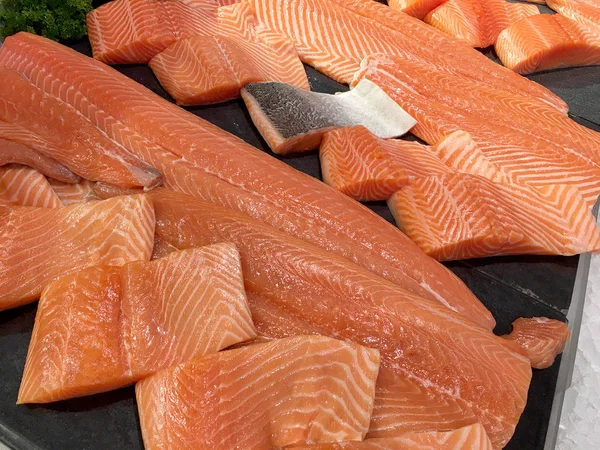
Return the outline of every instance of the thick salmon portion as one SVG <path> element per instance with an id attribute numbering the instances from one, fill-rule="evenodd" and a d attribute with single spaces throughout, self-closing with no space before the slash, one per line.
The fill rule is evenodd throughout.
<path id="1" fill-rule="evenodd" d="M 162 86 L 181 105 L 198 105 L 223 101 L 239 97 L 241 88 L 249 82 L 278 81 L 287 83 L 306 89 L 310 88 L 304 67 L 299 59 L 292 42 L 283 37 L 279 38 L 271 36 L 268 41 L 257 36 L 253 41 L 246 41 L 239 35 L 195 36 L 177 41 L 153 58 L 149 64 Z"/>
<path id="2" fill-rule="evenodd" d="M 508 68 L 520 74 L 525 74 L 563 67 L 593 65 L 600 64 L 600 26 L 591 27 L 559 14 L 553 15 L 545 14 L 528 18 L 519 22 L 504 30 L 500 35 L 495 45 L 495 50 L 503 64 Z"/>
<path id="3" fill-rule="evenodd" d="M 206 450 L 228 450 L 235 448 L 266 450 L 310 443 L 325 443 L 340 440 L 362 440 L 366 434 L 372 409 L 375 385 L 379 364 L 379 352 L 350 342 L 344 342 L 321 336 L 300 336 L 253 345 L 208 356 L 165 370 L 143 380 L 136 385 L 136 395 L 144 444 L 147 450 L 168 448 Z"/>
<path id="4" fill-rule="evenodd" d="M 564 185 L 552 185 L 535 188 L 513 183 L 494 182 L 478 176 L 462 174 L 452 174 L 418 179 L 395 194 L 388 203 L 399 227 L 419 245 L 429 255 L 441 261 L 473 258 L 496 255 L 525 254 L 543 254 L 572 255 L 600 249 L 600 233 L 595 220 L 578 190 Z"/>
<path id="5" fill-rule="evenodd" d="M 560 14 L 583 24 L 589 27 L 594 28 L 600 27 L 600 4 L 595 0 L 547 0 L 546 2 L 548 6 Z"/>
<path id="6" fill-rule="evenodd" d="M 388 0 L 389 7 L 395 10 L 409 15 L 422 20 L 430 12 L 444 3 L 449 0 Z"/>
<path id="7" fill-rule="evenodd" d="M 6 139 L 0 139 L 0 166 L 11 164 L 19 164 L 31 167 L 43 174 L 65 183 L 77 183 L 81 179 L 76 175 L 57 161 L 42 154 L 23 144 Z"/>
<path id="8" fill-rule="evenodd" d="M 157 216 L 157 236 L 178 248 L 186 248 L 218 242 L 233 242 L 240 251 L 246 287 L 254 320 L 261 318 L 267 321 L 280 317 L 272 326 L 278 333 L 293 332 L 310 323 L 310 332 L 347 339 L 377 348 L 382 352 L 382 372 L 378 388 L 384 396 L 376 410 L 381 415 L 373 417 L 379 437 L 388 436 L 397 430 L 426 429 L 451 422 L 454 428 L 479 421 L 485 425 L 496 445 L 508 442 L 525 404 L 531 371 L 528 359 L 508 346 L 503 339 L 433 301 L 419 298 L 342 258 L 280 232 L 248 217 L 184 195 L 163 189 L 157 189 L 151 192 Z M 402 405 L 412 405 L 406 399 L 411 394 L 418 402 L 437 405 L 429 409 L 434 417 L 403 414 Z M 256 324 L 260 334 L 271 334 L 271 324 Z M 261 312 L 255 313 L 253 302 L 257 299 L 262 302 Z"/>
<path id="9" fill-rule="evenodd" d="M 509 340 L 516 341 L 521 347 L 524 353 L 530 360 L 533 368 L 540 369 L 544 369 L 550 367 L 558 354 L 562 353 L 569 339 L 571 334 L 567 324 L 559 321 L 540 317 L 534 318 L 520 318 L 513 322 L 513 331 L 508 335 L 504 337 Z"/>
<path id="10" fill-rule="evenodd" d="M 44 403 L 113 390 L 131 383 L 160 370 L 256 337 L 245 295 L 238 252 L 232 244 L 218 244 L 213 246 L 176 252 L 152 262 L 132 262 L 121 267 L 97 266 L 60 278 L 46 287 L 41 297 L 18 399 L 18 403 Z"/>
<path id="11" fill-rule="evenodd" d="M 449 76 L 425 64 L 416 64 L 403 58 L 376 55 L 367 58 L 356 80 L 366 78 L 376 83 L 418 122 L 411 132 L 433 145 L 449 134 L 459 130 L 467 131 L 488 160 L 519 182 L 532 185 L 567 184 L 578 188 L 590 206 L 594 204 L 600 192 L 600 167 L 598 163 L 600 134 L 582 126 L 560 113 L 536 100 L 507 92 L 482 88 L 456 76 Z M 461 92 L 461 96 L 455 96 L 454 92 Z"/>
<path id="12" fill-rule="evenodd" d="M 65 206 L 77 203 L 83 203 L 92 200 L 98 200 L 99 198 L 93 191 L 93 183 L 88 180 L 83 179 L 79 183 L 73 184 L 65 183 L 51 179 L 49 179 L 49 184 L 62 203 Z"/>
<path id="13" fill-rule="evenodd" d="M 405 433 L 393 438 L 368 439 L 361 442 L 344 442 L 297 447 L 297 450 L 493 450 L 494 448 L 487 435 L 483 426 L 478 423 L 454 430 L 448 431 L 414 432 Z"/>
<path id="14" fill-rule="evenodd" d="M 45 286 L 54 279 L 96 264 L 119 265 L 132 261 L 149 259 L 152 251 L 155 217 L 151 200 L 145 194 L 92 202 L 56 209 L 0 206 L 0 310 L 16 307 L 36 300 Z"/>
<path id="15" fill-rule="evenodd" d="M 36 170 L 29 167 L 21 166 L 8 166 L 4 167 L 0 167 L 0 204 L 20 206 L 28 206 L 46 208 L 59 208 L 63 205 L 46 178 Z"/>
<path id="16" fill-rule="evenodd" d="M 462 282 L 447 269 L 428 257 L 406 236 L 366 208 L 316 180 L 271 157 L 211 124 L 161 98 L 107 66 L 49 40 L 26 33 L 20 33 L 6 39 L 0 51 L 0 64 L 23 72 L 54 96 L 72 105 L 108 136 L 163 173 L 167 186 L 228 208 L 244 212 L 285 232 L 343 256 L 384 277 L 415 294 L 436 300 L 456 311 L 486 310 Z M 491 329 L 495 323 L 489 313 L 468 315 Z M 65 95 L 70 91 L 81 93 L 77 96 Z M 50 75 L 54 83 L 44 82 Z"/>

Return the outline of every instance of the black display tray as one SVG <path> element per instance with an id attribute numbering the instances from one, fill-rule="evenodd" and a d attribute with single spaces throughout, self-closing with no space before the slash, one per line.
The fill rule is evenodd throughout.
<path id="1" fill-rule="evenodd" d="M 112 392 L 43 406 L 16 406 L 15 402 L 35 316 L 36 304 L 0 313 L 0 354 L 2 358 L 2 382 L 0 386 L 0 441 L 12 448 L 22 450 L 68 450 L 143 449 L 136 408 L 133 387 Z M 497 320 L 496 333 L 508 333 L 512 321 L 519 317 L 544 316 L 564 321 L 571 301 L 579 257 L 528 257 L 520 256 L 483 259 L 448 263 L 448 267 L 461 278 L 492 312 Z M 569 372 L 572 366 L 560 368 L 560 357 L 551 368 L 534 372 L 527 405 L 513 438 L 506 448 L 536 450 L 544 448 L 555 393 L 559 370 Z M 189 111 L 240 137 L 258 148 L 269 153 L 268 148 L 252 124 L 241 100 L 214 105 L 185 108 Z M 596 130 L 600 130 L 593 122 L 600 113 L 596 105 L 595 112 L 587 96 L 596 89 L 594 83 L 587 83 L 569 89 L 565 99 L 569 103 L 577 106 L 576 119 Z M 116 69 L 163 97 L 168 98 L 149 69 L 144 66 L 123 66 Z M 279 158 L 295 168 L 320 179 L 320 167 L 317 151 Z M 312 90 L 331 93 L 348 89 L 307 67 Z M 540 75 L 535 78 L 543 84 L 550 79 L 549 86 L 561 94 L 564 86 L 568 86 L 571 74 L 557 72 L 546 76 Z M 375 212 L 392 223 L 392 217 L 384 202 L 367 204 Z M 89 55 L 90 49 L 87 41 L 72 45 L 76 50 Z M 596 74 L 595 80 L 600 79 L 600 68 L 587 68 Z M 590 122 L 583 120 L 588 115 Z"/>

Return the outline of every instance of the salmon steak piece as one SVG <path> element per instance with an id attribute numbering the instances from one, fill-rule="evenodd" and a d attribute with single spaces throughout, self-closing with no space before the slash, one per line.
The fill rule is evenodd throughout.
<path id="1" fill-rule="evenodd" d="M 389 7 L 395 10 L 409 15 L 421 20 L 423 20 L 425 16 L 448 0 L 388 0 Z"/>
<path id="2" fill-rule="evenodd" d="M 539 317 L 532 318 L 519 318 L 513 322 L 513 331 L 504 337 L 509 340 L 515 341 L 521 346 L 524 353 L 530 360 L 533 368 L 540 369 L 544 369 L 550 367 L 558 354 L 562 353 L 570 337 L 571 333 L 567 324 L 560 321 Z"/>
<path id="3" fill-rule="evenodd" d="M 19 33 L 6 39 L 0 49 L 0 66 L 7 66 L 23 73 L 47 93 L 71 105 L 107 136 L 162 173 L 167 187 L 249 215 L 276 228 L 357 263 L 417 295 L 436 300 L 456 311 L 485 310 L 479 301 L 459 279 L 446 268 L 427 256 L 408 238 L 392 225 L 366 208 L 324 184 L 255 148 L 217 127 L 163 99 L 110 67 L 47 39 L 27 33 Z M 495 325 L 490 313 L 478 313 L 472 316 L 491 330 Z M 65 95 L 76 91 L 79 95 Z"/>
<path id="4" fill-rule="evenodd" d="M 18 164 L 30 167 L 47 176 L 65 183 L 76 183 L 80 181 L 80 177 L 72 172 L 57 161 L 38 152 L 23 144 L 9 140 L 0 138 L 0 166 L 11 164 Z"/>
<path id="5" fill-rule="evenodd" d="M 259 37 L 251 41 L 245 41 L 241 36 L 216 34 L 212 36 L 195 36 L 177 41 L 150 60 L 149 65 L 163 87 L 179 105 L 201 105 L 229 100 L 239 97 L 241 88 L 249 82 L 277 81 L 287 83 L 305 89 L 310 88 L 304 67 L 298 57 L 292 42 L 283 37 L 269 37 L 268 41 Z"/>
<path id="6" fill-rule="evenodd" d="M 83 179 L 78 183 L 72 184 L 64 183 L 53 179 L 49 179 L 49 184 L 62 203 L 65 206 L 77 203 L 83 203 L 92 200 L 97 200 L 100 198 L 93 192 L 93 182 Z"/>
<path id="7" fill-rule="evenodd" d="M 549 7 L 563 16 L 570 18 L 580 23 L 592 28 L 600 27 L 600 4 L 594 0 L 545 0 Z"/>
<path id="8" fill-rule="evenodd" d="M 228 450 L 235 448 L 266 450 L 311 443 L 324 443 L 339 440 L 362 440 L 368 430 L 380 357 L 378 351 L 352 343 L 321 336 L 298 336 L 226 351 L 194 360 L 159 372 L 136 384 L 136 396 L 145 450 L 162 449 Z"/>
<path id="9" fill-rule="evenodd" d="M 232 244 L 217 245 L 176 252 L 152 262 L 132 262 L 120 267 L 94 266 L 58 279 L 45 288 L 41 297 L 17 403 L 45 403 L 113 390 L 135 382 L 159 370 L 211 353 L 256 336 L 244 291 L 238 252 Z"/>
<path id="10" fill-rule="evenodd" d="M 19 206 L 27 206 L 43 208 L 59 208 L 63 206 L 61 201 L 54 191 L 46 178 L 36 170 L 25 166 L 10 166 L 0 167 L 0 204 Z"/>
<path id="11" fill-rule="evenodd" d="M 150 198 L 144 195 L 119 197 L 103 201 L 92 201 L 84 204 L 68 206 L 58 209 L 6 206 L 0 206 L 0 310 L 12 308 L 35 301 L 48 283 L 60 277 L 96 264 L 121 265 L 131 261 L 147 260 L 151 257 L 155 222 L 154 210 Z"/>
<path id="12" fill-rule="evenodd" d="M 484 428 L 477 423 L 459 429 L 447 431 L 411 432 L 401 434 L 397 437 L 391 438 L 368 439 L 361 442 L 343 442 L 295 447 L 296 450 L 433 450 L 493 450 L 494 448 L 487 435 Z"/>
<path id="13" fill-rule="evenodd" d="M 495 50 L 503 64 L 508 68 L 520 74 L 526 74 L 563 67 L 594 65 L 600 64 L 600 25 L 591 27 L 559 14 L 554 15 L 544 14 L 521 21 L 504 30 L 500 35 L 495 45 Z"/>
<path id="14" fill-rule="evenodd" d="M 527 17 L 540 14 L 539 9 L 534 5 L 528 5 L 516 3 L 510 3 L 505 0 L 449 0 L 429 13 L 424 19 L 425 22 L 448 34 L 464 41 L 473 47 L 485 48 L 494 44 L 502 31 L 517 22 Z"/>
<path id="15" fill-rule="evenodd" d="M 553 255 L 572 255 L 600 249 L 600 234 L 594 218 L 578 190 L 572 187 L 563 185 L 549 185 L 545 187 L 531 187 L 514 183 L 493 182 L 482 177 L 464 174 L 451 174 L 418 179 L 392 196 L 388 203 L 399 227 L 421 247 L 426 253 L 440 261 L 456 260 L 498 255 L 530 254 Z"/>

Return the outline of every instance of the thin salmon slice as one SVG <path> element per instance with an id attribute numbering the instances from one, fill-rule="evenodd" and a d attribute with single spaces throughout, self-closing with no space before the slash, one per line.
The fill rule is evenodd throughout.
<path id="1" fill-rule="evenodd" d="M 553 15 L 544 14 L 539 16 L 534 16 L 521 21 L 504 30 L 500 35 L 495 45 L 495 50 L 503 64 L 508 68 L 520 74 L 526 74 L 563 67 L 594 65 L 600 64 L 600 26 L 592 28 L 559 14 Z"/>
<path id="2" fill-rule="evenodd" d="M 21 166 L 6 166 L 0 168 L 0 204 L 20 206 L 27 206 L 45 208 L 59 208 L 63 205 L 46 178 L 36 170 L 29 167 Z"/>
<path id="3" fill-rule="evenodd" d="M 11 164 L 19 164 L 31 167 L 44 175 L 48 176 L 65 183 L 77 183 L 80 178 L 55 160 L 47 157 L 25 145 L 5 139 L 0 139 L 0 166 Z"/>
<path id="4" fill-rule="evenodd" d="M 246 287 L 254 322 L 261 318 L 268 323 L 256 324 L 259 334 L 284 333 L 302 329 L 303 324 L 310 324 L 309 332 L 347 339 L 377 348 L 383 353 L 378 389 L 383 398 L 376 400 L 376 437 L 388 437 L 398 430 L 439 429 L 440 424 L 454 428 L 480 421 L 490 433 L 490 438 L 498 445 L 508 442 L 524 406 L 531 373 L 529 360 L 501 338 L 434 301 L 417 297 L 339 256 L 292 237 L 243 215 L 185 195 L 158 188 L 151 192 L 157 216 L 157 235 L 179 249 L 226 241 L 234 243 L 240 252 Z M 260 310 L 255 310 L 256 299 L 262 302 Z"/>
<path id="5" fill-rule="evenodd" d="M 409 15 L 422 20 L 425 16 L 448 0 L 388 0 L 389 7 L 395 10 Z"/>
<path id="6" fill-rule="evenodd" d="M 416 19 L 377 2 L 369 0 L 249 0 L 254 7 L 259 24 L 294 40 L 300 59 L 339 82 L 349 84 L 366 56 L 377 53 L 405 57 L 409 60 L 433 64 L 438 70 L 458 74 L 474 83 L 494 89 L 501 89 L 543 100 L 564 113 L 568 108 L 562 100 L 541 86 L 523 78 L 516 77 L 467 45 Z M 309 30 L 322 30 L 319 34 Z"/>
<path id="7" fill-rule="evenodd" d="M 0 65 L 10 66 L 34 80 L 50 94 L 72 105 L 108 136 L 163 173 L 168 187 L 247 214 L 278 229 L 345 257 L 401 286 L 414 294 L 436 300 L 456 311 L 482 310 L 480 302 L 456 276 L 423 253 L 408 237 L 366 208 L 314 179 L 269 156 L 217 127 L 157 96 L 142 86 L 105 65 L 49 40 L 25 32 L 6 38 L 0 50 Z M 475 320 L 492 330 L 495 323 L 488 312 L 474 315 Z M 66 92 L 77 92 L 82 95 L 70 96 Z M 52 78 L 53 83 L 46 83 L 47 76 Z"/>
<path id="8" fill-rule="evenodd" d="M 213 246 L 176 252 L 154 262 L 132 262 L 121 267 L 95 266 L 61 278 L 49 284 L 42 292 L 17 403 L 44 403 L 113 390 L 132 383 L 161 369 L 211 353 L 256 336 L 245 296 L 238 252 L 232 244 L 218 244 Z"/>
<path id="9" fill-rule="evenodd" d="M 387 200 L 397 191 L 408 184 L 415 178 L 437 174 L 452 173 L 452 169 L 446 165 L 425 145 L 409 141 L 380 139 L 361 126 L 338 129 L 325 134 L 319 150 L 323 181 L 352 198 L 362 201 Z"/>
<path id="10" fill-rule="evenodd" d="M 395 194 L 389 201 L 389 205 L 400 228 L 409 236 L 428 254 L 441 261 L 473 258 L 496 255 L 523 254 L 543 254 L 572 255 L 600 249 L 600 232 L 591 213 L 577 189 L 569 186 L 553 185 L 534 188 L 519 184 L 494 182 L 478 176 L 463 174 L 452 174 L 419 179 Z"/>
<path id="11" fill-rule="evenodd" d="M 270 37 L 268 42 L 259 38 L 252 41 L 244 41 L 241 36 L 227 35 L 215 35 L 211 36 L 195 36 L 177 41 L 152 59 L 149 64 L 162 86 L 180 105 L 194 105 L 218 102 L 233 99 L 239 97 L 240 89 L 249 82 L 276 81 L 284 82 L 306 89 L 310 88 L 304 68 L 297 55 L 293 43 L 286 38 Z"/>
<path id="12" fill-rule="evenodd" d="M 153 187 L 161 182 L 160 174 L 152 168 L 109 139 L 71 106 L 53 96 L 46 93 L 16 71 L 3 68 L 0 72 L 0 88 L 2 109 L 0 113 L 0 137 L 28 146 L 48 157 L 55 159 L 72 171 L 90 180 L 102 181 L 127 187 L 138 186 Z"/>
<path id="13" fill-rule="evenodd" d="M 594 0 L 547 0 L 546 2 L 548 6 L 560 14 L 564 16 L 572 19 L 593 29 L 600 27 L 600 5 Z"/>
<path id="14" fill-rule="evenodd" d="M 152 251 L 155 217 L 150 197 L 139 195 L 116 198 L 104 201 L 92 201 L 85 204 L 73 205 L 58 209 L 0 206 L 0 306 L 0 310 L 12 308 L 34 301 L 39 297 L 45 285 L 53 280 L 95 264 L 120 265 L 132 261 L 149 259 Z"/>
<path id="15" fill-rule="evenodd" d="M 83 179 L 79 183 L 73 184 L 65 183 L 51 179 L 48 179 L 49 183 L 51 187 L 60 200 L 62 204 L 66 206 L 71 204 L 82 203 L 92 200 L 97 200 L 100 198 L 93 192 L 93 183 L 88 180 Z"/>
<path id="16" fill-rule="evenodd" d="M 544 369 L 550 367 L 558 354 L 562 353 L 569 339 L 571 334 L 567 324 L 560 321 L 539 317 L 532 318 L 519 318 L 513 322 L 513 331 L 508 335 L 504 337 L 509 340 L 516 341 L 521 347 L 524 353 L 530 360 L 533 368 L 540 369 Z"/>
<path id="17" fill-rule="evenodd" d="M 449 0 L 431 12 L 424 18 L 425 22 L 448 34 L 464 41 L 474 47 L 485 48 L 494 44 L 502 31 L 518 21 L 530 16 L 540 14 L 539 9 L 534 5 L 529 5 L 514 3 L 510 3 L 505 0 Z"/>
<path id="18" fill-rule="evenodd" d="M 297 447 L 297 450 L 433 450 L 493 450 L 494 448 L 487 435 L 483 426 L 477 423 L 459 429 L 448 431 L 414 432 L 405 433 L 393 438 L 368 439 L 361 442 L 341 442 L 329 444 L 321 444 Z"/>
<path id="19" fill-rule="evenodd" d="M 207 450 L 228 450 L 234 448 L 265 450 L 303 444 L 332 442 L 340 439 L 359 440 L 364 438 L 369 424 L 380 357 L 378 351 L 349 342 L 345 342 L 321 336 L 299 336 L 226 351 L 194 360 L 160 372 L 136 384 L 136 395 L 145 449 L 169 448 Z"/>

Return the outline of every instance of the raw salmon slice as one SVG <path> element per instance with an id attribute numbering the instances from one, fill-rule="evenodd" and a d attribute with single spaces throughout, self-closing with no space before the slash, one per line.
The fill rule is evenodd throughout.
<path id="1" fill-rule="evenodd" d="M 600 64 L 600 26 L 593 28 L 582 24 L 565 16 L 545 14 L 531 17 L 516 23 L 502 32 L 495 45 L 495 50 L 503 64 L 508 68 L 520 74 L 525 74 L 562 67 L 593 65 Z"/>
<path id="2" fill-rule="evenodd" d="M 599 27 L 600 27 L 600 6 L 597 1 L 593 0 L 547 0 L 546 2 L 548 6 L 563 16 L 570 18 L 593 29 Z"/>
<path id="3" fill-rule="evenodd" d="M 545 254 L 572 255 L 600 249 L 600 232 L 596 225 L 595 220 L 577 189 L 569 186 L 553 185 L 535 188 L 511 183 L 496 183 L 479 176 L 463 174 L 453 174 L 418 179 L 395 194 L 388 203 L 399 227 L 428 254 L 441 261 L 473 258 L 496 255 L 523 254 Z"/>
<path id="4" fill-rule="evenodd" d="M 46 208 L 59 208 L 63 205 L 44 176 L 34 169 L 23 166 L 6 166 L 0 168 L 0 204 L 22 206 L 28 206 Z"/>
<path id="5" fill-rule="evenodd" d="M 17 403 L 44 403 L 112 390 L 132 383 L 156 371 L 211 353 L 256 336 L 245 296 L 239 256 L 232 244 L 218 244 L 208 247 L 179 251 L 153 262 L 132 262 L 121 267 L 97 266 L 63 277 L 49 284 L 42 293 Z"/>
<path id="6" fill-rule="evenodd" d="M 415 178 L 426 176 L 454 172 L 441 161 L 427 146 L 414 142 L 398 140 L 386 140 L 378 138 L 365 128 L 358 126 L 331 131 L 325 135 L 319 150 L 323 181 L 352 198 L 362 201 L 387 200 L 397 191 L 408 184 Z"/>
<path id="7" fill-rule="evenodd" d="M 81 179 L 65 167 L 53 159 L 49 158 L 25 145 L 5 139 L 0 139 L 0 166 L 11 164 L 19 164 L 31 167 L 43 174 L 65 183 L 76 183 Z"/>
<path id="8" fill-rule="evenodd" d="M 155 170 L 132 155 L 127 150 L 109 139 L 71 106 L 46 93 L 16 71 L 3 68 L 0 72 L 0 90 L 2 107 L 0 113 L 0 137 L 28 146 L 48 157 L 55 159 L 77 174 L 94 181 L 102 181 L 127 187 L 138 186 L 153 187 L 161 182 L 160 174 Z"/>
<path id="9" fill-rule="evenodd" d="M 260 24 L 275 32 L 280 33 L 294 40 L 300 59 L 339 82 L 349 84 L 366 56 L 378 53 L 405 57 L 409 60 L 432 64 L 439 70 L 459 74 L 473 83 L 493 89 L 501 89 L 544 100 L 563 112 L 567 111 L 566 103 L 541 86 L 523 78 L 516 77 L 481 54 L 442 32 L 414 18 L 374 1 L 360 0 L 250 0 Z M 321 30 L 317 34 L 309 30 Z"/>
<path id="10" fill-rule="evenodd" d="M 92 202 L 56 209 L 0 206 L 0 305 L 0 311 L 35 301 L 49 282 L 62 276 L 95 264 L 121 265 L 131 261 L 149 260 L 152 250 L 155 217 L 151 200 L 147 196 L 139 195 Z"/>
<path id="11" fill-rule="evenodd" d="M 272 331 L 291 334 L 310 323 L 309 333 L 318 333 L 379 348 L 383 355 L 378 390 L 383 396 L 376 401 L 377 416 L 372 417 L 380 437 L 388 437 L 398 430 L 439 429 L 440 424 L 454 428 L 480 421 L 486 428 L 493 442 L 500 446 L 508 442 L 524 406 L 531 373 L 529 360 L 505 340 L 434 301 L 417 297 L 339 256 L 292 237 L 243 215 L 185 195 L 158 188 L 151 192 L 157 216 L 157 235 L 177 248 L 188 248 L 224 241 L 234 243 L 240 252 L 245 282 L 254 322 L 262 318 L 268 323 L 256 323 L 258 333 L 270 335 Z M 254 308 L 256 299 L 262 300 L 259 312 Z M 468 315 L 480 321 L 474 312 Z"/>
<path id="12" fill-rule="evenodd" d="M 149 450 L 165 448 L 208 450 L 228 450 L 235 448 L 266 450 L 310 443 L 325 443 L 342 439 L 362 440 L 368 430 L 380 357 L 378 351 L 349 342 L 344 342 L 321 336 L 300 336 L 245 347 L 208 356 L 159 372 L 136 384 L 136 395 L 145 449 Z"/>
<path id="13" fill-rule="evenodd" d="M 494 44 L 502 31 L 518 21 L 530 16 L 540 14 L 539 9 L 534 5 L 528 5 L 508 2 L 504 0 L 449 0 L 429 13 L 424 19 L 425 22 L 448 34 L 464 41 L 474 47 L 485 48 Z"/>
<path id="14" fill-rule="evenodd" d="M 493 450 L 494 448 L 487 435 L 483 426 L 477 423 L 459 429 L 448 431 L 414 432 L 405 433 L 393 438 L 368 439 L 361 442 L 343 442 L 294 447 L 298 450 L 434 450 Z"/>
<path id="15" fill-rule="evenodd" d="M 425 16 L 433 10 L 447 1 L 448 0 L 388 0 L 389 7 L 393 9 L 409 15 L 422 20 Z"/>
<path id="16" fill-rule="evenodd" d="M 88 180 L 83 179 L 79 183 L 73 184 L 65 183 L 51 179 L 49 179 L 49 184 L 62 203 L 65 206 L 77 203 L 83 203 L 92 200 L 96 200 L 100 198 L 93 193 L 93 183 Z"/>
<path id="17" fill-rule="evenodd" d="M 447 269 L 428 257 L 405 235 L 369 210 L 316 180 L 271 157 L 211 124 L 165 100 L 107 66 L 51 41 L 28 33 L 20 33 L 6 39 L 0 50 L 0 65 L 7 65 L 23 73 L 56 97 L 72 105 L 108 136 L 163 173 L 168 187 L 247 214 L 280 230 L 343 256 L 376 273 L 417 295 L 436 300 L 457 311 L 482 309 L 481 304 L 462 282 Z M 495 323 L 488 312 L 474 314 L 475 320 L 491 329 Z M 78 92 L 78 96 L 67 96 L 66 92 Z"/>
<path id="18" fill-rule="evenodd" d="M 522 347 L 524 353 L 530 360 L 533 368 L 540 369 L 544 369 L 550 367 L 558 354 L 562 353 L 570 337 L 570 331 L 566 323 L 546 318 L 535 317 L 533 318 L 520 318 L 513 322 L 513 331 L 504 338 L 515 341 Z"/>

